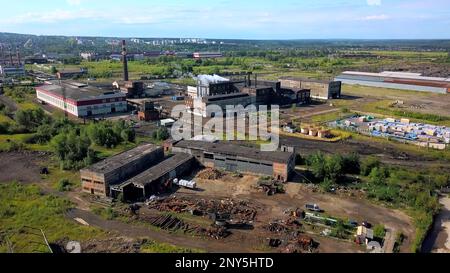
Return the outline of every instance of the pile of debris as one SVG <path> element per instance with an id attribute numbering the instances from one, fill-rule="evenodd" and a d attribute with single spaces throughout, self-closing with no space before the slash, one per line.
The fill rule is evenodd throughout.
<path id="1" fill-rule="evenodd" d="M 258 181 L 258 186 L 256 186 L 264 192 L 269 196 L 273 195 L 277 193 L 285 193 L 284 185 L 283 182 L 276 180 L 265 180 L 261 179 L 263 180 Z"/>
<path id="2" fill-rule="evenodd" d="M 291 241 L 290 242 L 281 252 L 284 253 L 311 253 L 315 252 L 318 246 L 318 243 L 314 241 L 311 237 L 303 235 L 300 235 L 295 239 Z"/>
<path id="3" fill-rule="evenodd" d="M 185 233 L 193 234 L 199 236 L 207 236 L 218 240 L 226 237 L 231 234 L 225 227 L 221 227 L 213 225 L 210 227 L 205 228 L 195 225 L 188 224 L 181 220 L 176 217 L 169 215 L 160 215 L 158 216 L 150 217 L 146 219 L 150 224 L 156 227 L 160 228 L 164 230 L 177 231 L 181 231 Z"/>
<path id="4" fill-rule="evenodd" d="M 157 201 L 149 204 L 149 209 L 155 209 L 159 211 L 180 213 L 187 212 L 197 216 L 208 216 L 213 213 L 221 215 L 233 222 L 251 222 L 256 218 L 257 210 L 256 208 L 251 206 L 245 201 L 235 201 L 230 199 L 220 200 L 207 200 L 203 199 L 197 200 L 191 200 L 172 197 Z"/>
<path id="5" fill-rule="evenodd" d="M 206 168 L 198 173 L 197 177 L 201 179 L 208 180 L 217 180 L 225 176 L 225 173 L 222 172 L 216 169 L 210 168 Z"/>
<path id="6" fill-rule="evenodd" d="M 186 231 L 189 229 L 189 225 L 186 224 L 181 220 L 177 218 L 170 215 L 159 215 L 161 216 L 150 217 L 148 220 L 151 225 L 158 227 L 164 230 L 181 230 Z"/>
<path id="7" fill-rule="evenodd" d="M 263 228 L 271 232 L 282 233 L 287 233 L 296 229 L 301 226 L 301 224 L 296 217 L 291 217 L 286 220 L 281 220 L 273 221 Z"/>

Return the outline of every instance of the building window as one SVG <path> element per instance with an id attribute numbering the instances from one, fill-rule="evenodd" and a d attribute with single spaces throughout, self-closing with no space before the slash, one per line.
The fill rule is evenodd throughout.
<path id="1" fill-rule="evenodd" d="M 213 154 L 205 153 L 204 152 L 204 157 L 207 159 L 214 159 L 214 155 Z"/>

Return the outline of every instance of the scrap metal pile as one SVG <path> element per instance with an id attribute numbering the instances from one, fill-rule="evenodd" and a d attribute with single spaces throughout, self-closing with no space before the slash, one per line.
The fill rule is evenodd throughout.
<path id="1" fill-rule="evenodd" d="M 217 169 L 207 168 L 207 169 L 200 171 L 197 175 L 198 178 L 208 180 L 217 180 L 225 176 L 225 174 Z"/>
<path id="2" fill-rule="evenodd" d="M 268 231 L 274 235 L 274 237 L 268 239 L 268 245 L 271 247 L 276 247 L 283 246 L 281 252 L 286 253 L 294 253 L 313 252 L 318 248 L 318 243 L 311 238 L 302 234 L 299 230 L 302 224 L 301 225 L 300 219 L 303 219 L 304 212 L 299 209 L 293 211 L 289 211 L 289 217 L 284 220 L 278 220 L 270 222 L 270 223 L 262 228 Z"/>
<path id="3" fill-rule="evenodd" d="M 284 185 L 283 182 L 276 180 L 263 180 L 263 179 L 258 182 L 258 188 L 262 190 L 264 192 L 269 196 L 273 195 L 277 193 L 285 193 Z"/>
<path id="4" fill-rule="evenodd" d="M 199 236 L 206 236 L 214 238 L 219 239 L 227 237 L 230 233 L 223 227 L 213 226 L 206 228 L 201 227 L 196 225 L 188 224 L 181 220 L 176 217 L 169 215 L 160 215 L 158 216 L 150 217 L 146 219 L 151 225 L 158 227 L 164 230 L 177 231 L 179 230 L 185 233 L 190 233 Z"/>
<path id="5" fill-rule="evenodd" d="M 212 214 L 220 215 L 228 220 L 232 222 L 251 223 L 256 218 L 257 212 L 257 208 L 244 201 L 235 201 L 230 199 L 218 200 L 207 200 L 203 199 L 195 200 L 184 199 L 175 197 L 165 199 L 149 204 L 149 208 L 165 212 L 174 212 L 179 213 L 188 212 L 197 216 L 209 216 Z"/>

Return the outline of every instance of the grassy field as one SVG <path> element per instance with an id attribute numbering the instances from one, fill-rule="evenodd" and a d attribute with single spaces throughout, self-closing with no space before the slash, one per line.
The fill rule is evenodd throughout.
<path id="1" fill-rule="evenodd" d="M 205 252 L 205 251 L 197 249 L 185 248 L 178 247 L 170 244 L 162 243 L 158 243 L 154 241 L 150 241 L 141 246 L 141 252 L 144 253 L 201 253 Z"/>
<path id="2" fill-rule="evenodd" d="M 33 229 L 42 229 L 50 243 L 54 243 L 62 239 L 67 238 L 71 240 L 83 241 L 93 238 L 100 238 L 105 235 L 101 230 L 91 227 L 82 226 L 65 218 L 64 214 L 73 205 L 68 201 L 61 198 L 49 195 L 42 195 L 38 186 L 26 186 L 14 183 L 0 185 L 0 225 L 1 229 L 0 246 L 0 252 L 8 252 L 9 248 L 7 242 L 10 242 L 15 253 L 45 252 L 49 251 L 39 230 Z"/>

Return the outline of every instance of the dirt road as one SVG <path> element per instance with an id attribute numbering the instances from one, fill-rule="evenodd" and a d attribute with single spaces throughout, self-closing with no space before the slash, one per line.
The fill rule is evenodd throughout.
<path id="1" fill-rule="evenodd" d="M 107 231 L 111 231 L 119 233 L 119 235 L 137 239 L 140 238 L 149 238 L 153 240 L 187 248 L 193 248 L 205 250 L 208 252 L 218 253 L 237 252 L 256 252 L 255 249 L 248 248 L 238 242 L 230 242 L 224 243 L 220 240 L 213 240 L 196 237 L 185 236 L 161 231 L 156 231 L 142 225 L 135 225 L 113 220 L 106 220 L 90 212 L 77 209 L 71 209 L 66 216 L 72 219 L 79 218 L 87 222 L 91 226 L 97 227 Z"/>
<path id="2" fill-rule="evenodd" d="M 433 226 L 427 237 L 425 239 L 422 246 L 422 252 L 428 253 L 433 252 L 450 253 L 450 196 L 447 195 L 440 198 L 440 202 L 443 206 L 439 214 L 435 217 Z"/>

